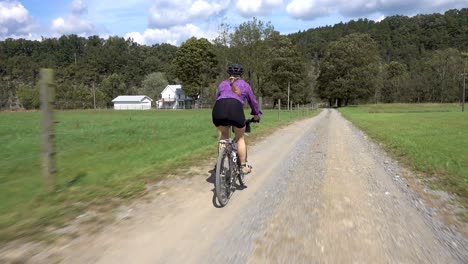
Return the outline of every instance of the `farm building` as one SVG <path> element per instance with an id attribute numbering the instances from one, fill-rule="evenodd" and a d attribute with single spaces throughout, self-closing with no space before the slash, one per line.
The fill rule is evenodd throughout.
<path id="1" fill-rule="evenodd" d="M 191 97 L 186 96 L 183 90 L 181 85 L 169 85 L 161 92 L 161 99 L 157 101 L 157 108 L 162 109 L 188 109 L 192 108 L 193 100 Z"/>
<path id="2" fill-rule="evenodd" d="M 146 110 L 151 109 L 151 103 L 153 100 L 147 96 L 143 95 L 138 95 L 134 96 L 119 96 L 112 100 L 114 104 L 114 109 L 117 110 Z"/>

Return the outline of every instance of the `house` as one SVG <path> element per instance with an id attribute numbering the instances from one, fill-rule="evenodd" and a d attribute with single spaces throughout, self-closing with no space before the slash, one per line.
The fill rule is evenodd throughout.
<path id="1" fill-rule="evenodd" d="M 161 99 L 157 101 L 157 109 L 188 109 L 192 108 L 192 105 L 194 100 L 190 97 L 186 96 L 183 90 L 181 85 L 167 85 L 165 89 L 161 93 Z"/>
<path id="2" fill-rule="evenodd" d="M 112 100 L 114 104 L 114 109 L 117 110 L 146 110 L 151 109 L 151 102 L 153 101 L 150 97 L 143 95 L 137 95 L 133 96 L 119 96 Z"/>

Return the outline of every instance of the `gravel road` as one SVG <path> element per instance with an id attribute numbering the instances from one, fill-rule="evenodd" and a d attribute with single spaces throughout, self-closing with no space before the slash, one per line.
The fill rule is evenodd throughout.
<path id="1" fill-rule="evenodd" d="M 228 205 L 221 209 L 213 205 L 212 164 L 192 169 L 193 177 L 176 177 L 159 183 L 145 203 L 141 201 L 125 208 L 118 221 L 98 233 L 78 238 L 58 251 L 63 263 L 289 263 L 468 263 L 468 240 L 441 223 L 432 209 L 425 205 L 400 177 L 398 165 L 392 161 L 361 132 L 334 110 L 326 109 L 314 118 L 297 122 L 272 134 L 249 148 L 249 159 L 255 168 L 247 180 L 248 188 L 236 192 Z"/>

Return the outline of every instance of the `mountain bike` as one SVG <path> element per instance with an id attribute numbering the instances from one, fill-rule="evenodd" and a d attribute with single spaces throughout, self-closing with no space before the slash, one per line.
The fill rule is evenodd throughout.
<path id="1" fill-rule="evenodd" d="M 215 190 L 216 196 L 221 206 L 224 207 L 228 202 L 236 187 L 236 179 L 237 179 L 241 187 L 245 187 L 245 176 L 240 167 L 240 160 L 237 148 L 237 143 L 231 136 L 231 127 L 229 130 L 229 135 L 228 139 L 219 140 L 218 145 L 218 157 L 216 166 L 215 185 Z M 250 122 L 260 122 L 253 119 L 246 120 L 246 134 L 250 133 Z"/>

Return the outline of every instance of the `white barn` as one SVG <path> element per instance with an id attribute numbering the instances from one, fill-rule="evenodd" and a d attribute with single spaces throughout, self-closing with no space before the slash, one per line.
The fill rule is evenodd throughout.
<path id="1" fill-rule="evenodd" d="M 135 96 L 119 96 L 113 99 L 112 101 L 114 104 L 114 109 L 117 110 L 146 110 L 151 109 L 151 102 L 153 101 L 150 97 L 143 95 L 137 95 Z"/>
<path id="2" fill-rule="evenodd" d="M 157 108 L 162 109 L 183 109 L 192 108 L 193 99 L 185 94 L 183 90 L 181 85 L 167 85 L 165 89 L 161 93 L 161 99 L 157 101 Z"/>

